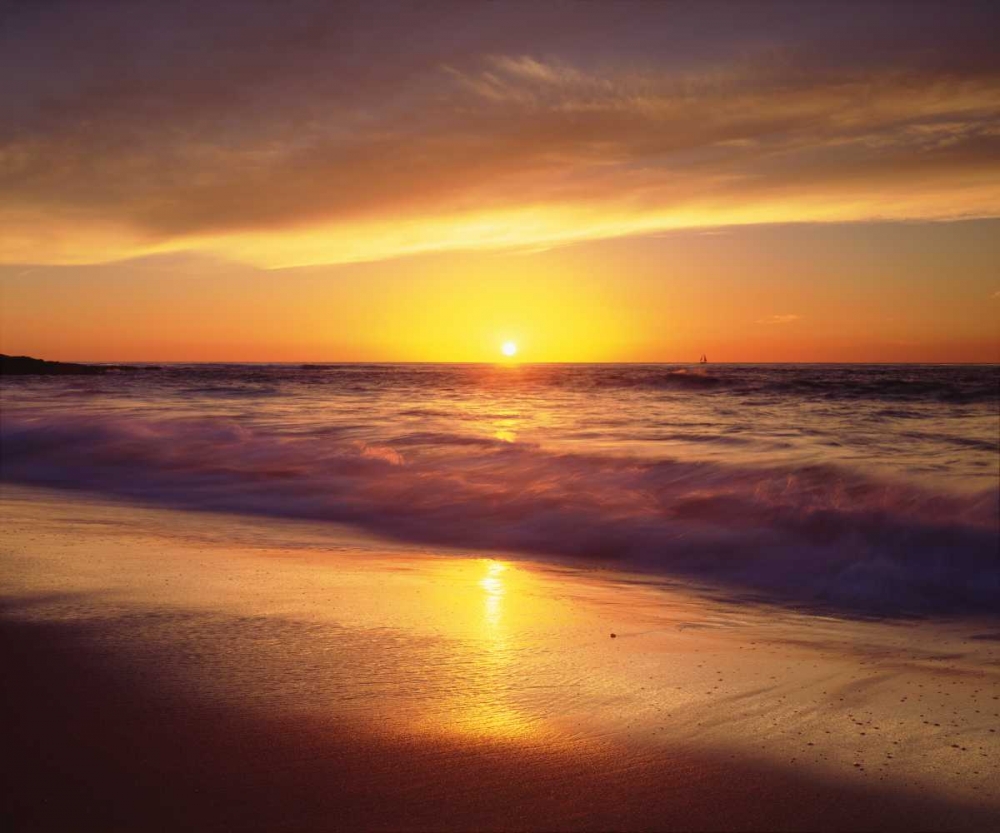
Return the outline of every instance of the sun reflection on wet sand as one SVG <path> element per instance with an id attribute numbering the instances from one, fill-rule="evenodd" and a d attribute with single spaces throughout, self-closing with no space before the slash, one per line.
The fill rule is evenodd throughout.
<path id="1" fill-rule="evenodd" d="M 506 593 L 506 586 L 501 576 L 507 569 L 506 565 L 497 561 L 488 561 L 487 566 L 487 575 L 480 580 L 479 584 L 485 592 L 484 603 L 484 622 L 488 630 L 494 639 L 502 639 L 503 635 L 500 626 L 502 622 L 503 606 L 503 600 Z"/>
<path id="2" fill-rule="evenodd" d="M 516 688 L 512 673 L 516 664 L 518 650 L 507 617 L 510 590 L 517 582 L 510 579 L 515 570 L 500 561 L 491 559 L 477 562 L 484 566 L 485 571 L 474 587 L 479 598 L 481 615 L 480 638 L 468 645 L 469 655 L 464 658 L 472 673 L 458 682 L 454 700 L 445 712 L 446 732 L 481 739 L 504 740 L 522 739 L 530 733 L 532 722 L 513 701 Z"/>

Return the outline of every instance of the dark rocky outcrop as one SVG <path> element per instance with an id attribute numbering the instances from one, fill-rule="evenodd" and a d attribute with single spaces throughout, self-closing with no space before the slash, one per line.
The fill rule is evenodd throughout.
<path id="1" fill-rule="evenodd" d="M 104 373 L 105 368 L 91 365 L 42 360 L 25 356 L 11 356 L 0 354 L 0 375 L 96 375 Z"/>
<path id="2" fill-rule="evenodd" d="M 21 375 L 98 375 L 113 371 L 134 371 L 146 369 L 158 369 L 151 366 L 143 367 L 131 365 L 91 365 L 44 360 L 25 356 L 11 356 L 0 353 L 0 375 L 6 376 Z"/>

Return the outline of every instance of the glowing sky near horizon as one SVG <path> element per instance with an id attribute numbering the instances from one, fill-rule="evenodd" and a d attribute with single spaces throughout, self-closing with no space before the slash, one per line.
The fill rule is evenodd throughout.
<path id="1" fill-rule="evenodd" d="M 38 3 L 8 7 L 0 33 L 0 90 L 9 116 L 0 126 L 0 351 L 80 360 L 491 360 L 514 332 L 521 361 L 686 360 L 706 352 L 718 360 L 996 361 L 1000 359 L 1000 65 L 991 37 L 1000 21 L 992 4 L 541 3 L 144 3 Z"/>

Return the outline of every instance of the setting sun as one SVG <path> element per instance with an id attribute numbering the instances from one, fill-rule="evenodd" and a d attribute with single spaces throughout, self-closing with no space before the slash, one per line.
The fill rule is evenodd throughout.
<path id="1" fill-rule="evenodd" d="M 511 341 L 507 341 L 503 343 L 501 349 L 503 354 L 507 357 L 513 357 L 517 352 L 517 346 L 515 342 Z"/>

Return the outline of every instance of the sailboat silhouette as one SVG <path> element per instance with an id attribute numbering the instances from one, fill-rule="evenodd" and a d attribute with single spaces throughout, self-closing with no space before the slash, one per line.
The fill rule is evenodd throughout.
<path id="1" fill-rule="evenodd" d="M 700 363 L 703 364 L 707 363 L 707 356 L 703 353 L 700 359 Z"/>

